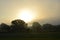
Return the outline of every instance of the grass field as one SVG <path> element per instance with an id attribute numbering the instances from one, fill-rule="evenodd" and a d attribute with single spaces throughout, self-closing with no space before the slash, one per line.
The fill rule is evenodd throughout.
<path id="1" fill-rule="evenodd" d="M 43 33 L 0 33 L 0 39 L 3 39 L 6 40 L 4 39 L 9 40 L 60 40 L 60 32 L 45 32 Z"/>

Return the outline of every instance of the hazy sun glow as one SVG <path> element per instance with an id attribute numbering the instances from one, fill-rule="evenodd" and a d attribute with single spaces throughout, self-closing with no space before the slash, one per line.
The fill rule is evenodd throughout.
<path id="1" fill-rule="evenodd" d="M 18 17 L 19 19 L 23 20 L 27 23 L 32 21 L 34 18 L 33 12 L 30 10 L 28 10 L 24 9 L 20 11 Z"/>

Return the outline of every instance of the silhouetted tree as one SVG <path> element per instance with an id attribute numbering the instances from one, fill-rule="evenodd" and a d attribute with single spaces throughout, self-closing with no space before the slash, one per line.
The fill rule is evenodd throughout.
<path id="1" fill-rule="evenodd" d="M 38 22 L 34 22 L 32 25 L 32 31 L 35 32 L 41 32 L 41 26 Z"/>
<path id="2" fill-rule="evenodd" d="M 10 23 L 12 23 L 11 27 L 11 31 L 16 32 L 26 32 L 27 25 L 23 20 L 17 19 L 18 20 L 14 20 Z"/>
<path id="3" fill-rule="evenodd" d="M 43 24 L 43 26 L 42 26 L 37 22 L 33 22 L 32 27 L 28 28 L 28 24 L 23 21 L 24 20 L 16 19 L 18 20 L 14 20 L 12 21 L 10 26 L 4 23 L 1 23 L 0 26 L 0 32 L 30 32 L 28 33 L 34 32 L 38 33 L 39 32 L 60 32 L 60 25 L 54 25 L 50 24 L 46 23 L 48 24 Z"/>
<path id="4" fill-rule="evenodd" d="M 43 31 L 47 32 L 51 32 L 55 31 L 55 26 L 54 26 L 51 24 L 44 24 L 43 27 Z"/>
<path id="5" fill-rule="evenodd" d="M 4 23 L 3 22 L 0 26 L 0 32 L 9 32 L 10 30 L 10 29 L 9 25 L 8 25 Z"/>
<path id="6" fill-rule="evenodd" d="M 60 32 L 60 25 L 56 25 L 55 31 L 58 32 Z"/>

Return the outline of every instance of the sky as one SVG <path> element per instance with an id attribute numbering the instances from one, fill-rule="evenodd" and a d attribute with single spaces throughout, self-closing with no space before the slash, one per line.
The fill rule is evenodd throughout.
<path id="1" fill-rule="evenodd" d="M 0 0 L 0 23 L 7 23 L 8 24 L 9 23 L 18 16 L 19 12 L 18 14 L 19 10 L 26 8 L 33 10 L 34 14 L 36 14 L 37 15 L 35 19 L 33 20 L 39 22 L 41 24 L 49 23 L 52 24 L 60 24 L 60 0 Z"/>

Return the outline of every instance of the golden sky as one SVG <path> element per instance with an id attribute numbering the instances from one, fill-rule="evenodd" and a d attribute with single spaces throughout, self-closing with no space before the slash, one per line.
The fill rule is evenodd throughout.
<path id="1" fill-rule="evenodd" d="M 36 14 L 37 15 L 35 19 L 33 20 L 36 21 L 37 21 L 41 23 L 49 23 L 56 24 L 60 24 L 60 0 L 0 0 L 0 22 L 2 23 L 3 22 L 8 23 L 12 20 L 18 16 L 19 12 L 19 10 L 26 8 L 28 8 L 28 9 L 33 11 L 35 15 Z"/>

